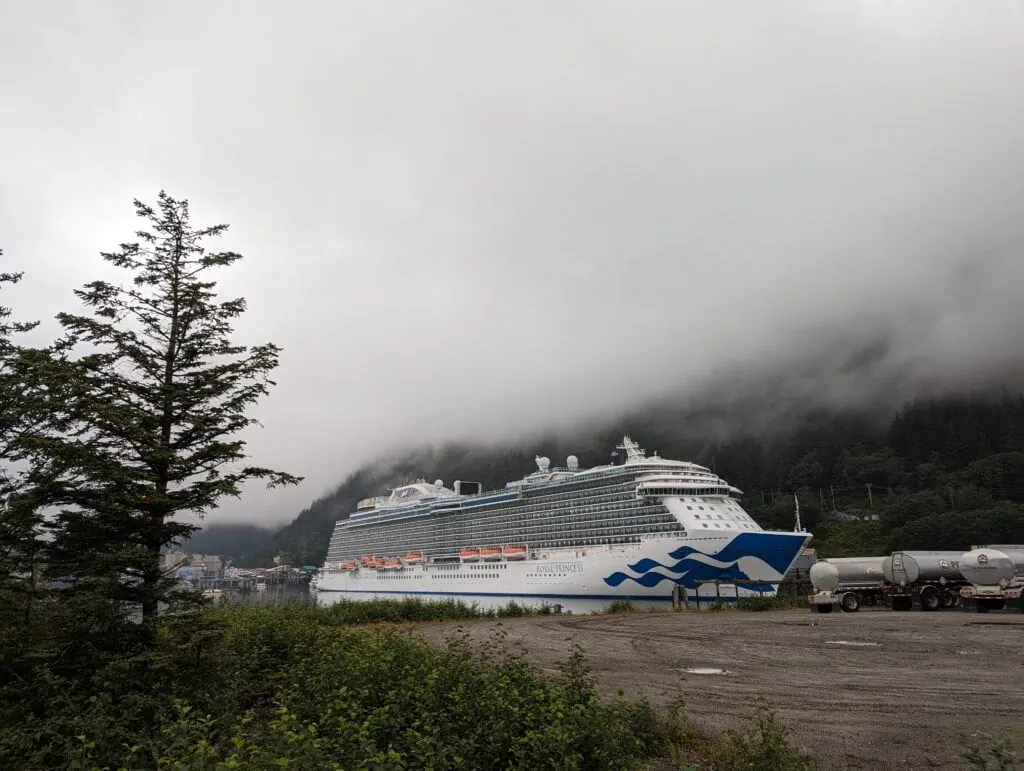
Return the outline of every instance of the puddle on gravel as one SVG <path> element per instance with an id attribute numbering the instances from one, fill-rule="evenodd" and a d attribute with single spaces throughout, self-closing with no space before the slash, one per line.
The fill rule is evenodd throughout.
<path id="1" fill-rule="evenodd" d="M 685 668 L 681 671 L 691 674 L 704 675 L 731 675 L 732 673 L 728 670 L 710 667 L 694 667 L 692 668 Z"/>
<path id="2" fill-rule="evenodd" d="M 826 641 L 827 644 L 862 647 L 881 647 L 881 644 L 876 642 L 857 641 L 837 640 Z"/>

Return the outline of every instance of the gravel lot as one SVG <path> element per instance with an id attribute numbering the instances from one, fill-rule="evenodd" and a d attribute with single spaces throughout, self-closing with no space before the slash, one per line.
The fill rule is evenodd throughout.
<path id="1" fill-rule="evenodd" d="M 545 667 L 563 659 L 574 641 L 582 644 L 605 690 L 646 697 L 656 704 L 665 704 L 683 689 L 693 716 L 708 728 L 724 728 L 748 713 L 755 695 L 765 694 L 794 733 L 795 741 L 818 755 L 824 768 L 960 768 L 958 734 L 966 731 L 1011 732 L 1024 739 L 1024 615 L 896 612 L 880 610 L 850 614 L 812 615 L 809 611 L 651 613 L 611 616 L 551 616 L 458 624 L 479 642 L 490 639 L 497 627 L 508 635 L 504 643 L 520 645 Z M 422 630 L 429 638 L 440 639 L 453 632 L 456 625 L 446 624 Z M 727 674 L 691 674 L 690 668 L 727 669 Z"/>

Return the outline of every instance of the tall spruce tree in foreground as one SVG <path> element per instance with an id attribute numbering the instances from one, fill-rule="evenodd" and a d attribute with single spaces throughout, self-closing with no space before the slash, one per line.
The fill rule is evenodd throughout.
<path id="1" fill-rule="evenodd" d="M 268 376 L 278 363 L 279 348 L 271 344 L 247 347 L 232 341 L 232 322 L 245 311 L 244 299 L 218 300 L 211 274 L 242 259 L 238 253 L 207 251 L 203 244 L 227 231 L 226 224 L 196 229 L 190 225 L 188 203 L 160 192 L 156 209 L 136 200 L 136 214 L 148 222 L 149 230 L 137 231 L 138 242 L 122 244 L 118 252 L 101 254 L 105 261 L 132 274 L 127 286 L 96 280 L 75 293 L 91 312 L 87 315 L 61 314 L 57 317 L 67 334 L 61 342 L 62 366 L 54 369 L 69 381 L 72 392 L 64 407 L 63 421 L 67 429 L 45 447 L 51 467 L 48 500 L 59 507 L 50 559 L 54 572 L 75 578 L 71 591 L 141 607 L 145 627 L 151 628 L 160 604 L 172 596 L 173 582 L 162 574 L 159 555 L 164 546 L 188 537 L 196 527 L 177 518 L 182 514 L 201 515 L 216 507 L 223 496 L 238 496 L 245 480 L 262 478 L 269 487 L 300 482 L 300 478 L 267 468 L 243 465 L 246 457 L 239 433 L 256 422 L 246 412 L 274 384 Z"/>

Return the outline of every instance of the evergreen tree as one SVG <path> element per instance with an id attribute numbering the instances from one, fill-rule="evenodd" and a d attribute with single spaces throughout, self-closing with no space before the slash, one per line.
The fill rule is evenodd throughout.
<path id="1" fill-rule="evenodd" d="M 245 480 L 263 479 L 269 487 L 300 482 L 300 478 L 267 468 L 245 465 L 245 444 L 237 435 L 256 422 L 246 412 L 274 384 L 268 377 L 278 363 L 279 348 L 271 344 L 248 347 L 232 342 L 232 322 L 245 311 L 244 299 L 218 300 L 211 274 L 242 259 L 238 253 L 208 251 L 204 244 L 228 230 L 226 224 L 196 229 L 190 224 L 188 203 L 160 192 L 156 209 L 136 200 L 136 212 L 151 228 L 137 232 L 138 241 L 101 255 L 105 261 L 132 274 L 127 286 L 96 280 L 75 293 L 90 312 L 81 316 L 64 312 L 57 317 L 66 333 L 48 378 L 61 377 L 71 390 L 60 410 L 65 430 L 45 444 L 48 466 L 47 500 L 61 509 L 55 520 L 51 564 L 58 575 L 75 577 L 70 591 L 141 607 L 147 641 L 160 603 L 173 599 L 173 582 L 161 573 L 161 548 L 188 537 L 196 528 L 178 517 L 182 514 L 200 516 L 217 506 L 223 496 L 238 496 Z"/>

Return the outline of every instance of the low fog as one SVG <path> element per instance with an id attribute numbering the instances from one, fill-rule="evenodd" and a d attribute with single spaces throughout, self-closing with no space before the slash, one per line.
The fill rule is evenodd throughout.
<path id="1" fill-rule="evenodd" d="M 276 387 L 257 411 L 263 427 L 247 437 L 256 462 L 307 476 L 301 488 L 270 493 L 256 487 L 212 516 L 214 522 L 287 520 L 361 463 L 393 447 L 450 439 L 495 439 L 607 419 L 655 398 L 758 393 L 769 373 L 792 373 L 786 394 L 811 404 L 889 406 L 924 390 L 967 388 L 1015 377 L 1024 358 L 1024 9 L 1019 2 L 850 2 L 842 3 L 270 3 L 9 3 L 0 12 L 0 133 L 5 138 L 0 184 L 0 242 L 5 270 L 26 270 L 25 281 L 2 298 L 52 336 L 54 313 L 74 306 L 73 287 L 110 274 L 97 255 L 132 237 L 134 196 L 151 202 L 160 188 L 191 201 L 195 224 L 231 223 L 221 246 L 247 255 L 221 278 L 223 292 L 250 300 L 237 336 L 249 343 L 272 341 L 285 348 Z"/>

